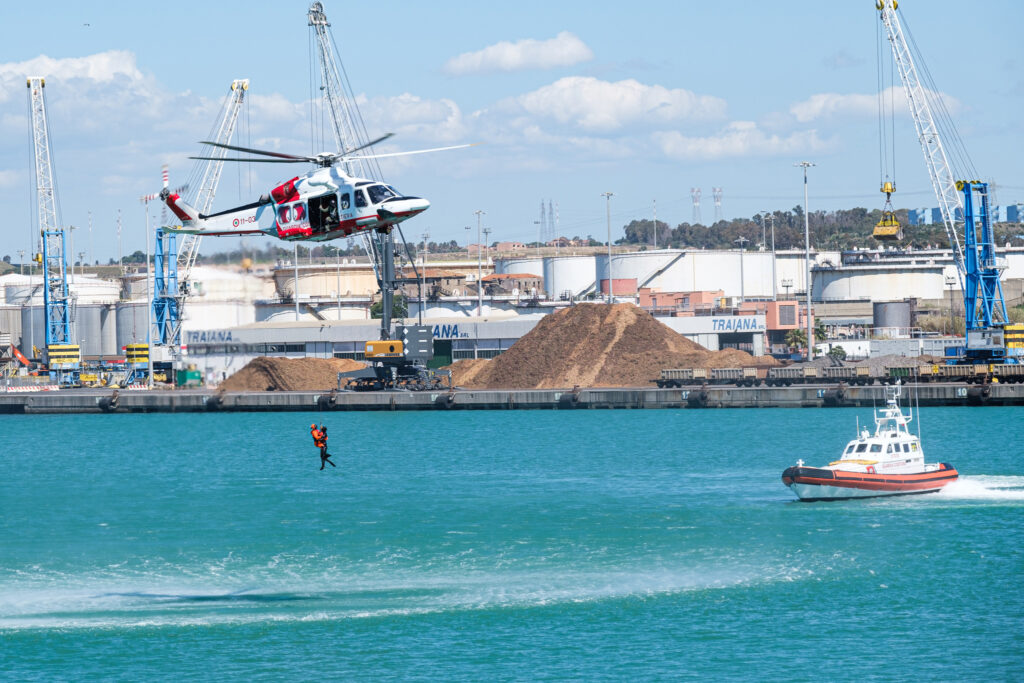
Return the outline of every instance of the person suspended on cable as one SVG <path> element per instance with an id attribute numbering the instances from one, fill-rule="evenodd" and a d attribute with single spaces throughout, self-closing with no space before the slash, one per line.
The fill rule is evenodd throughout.
<path id="1" fill-rule="evenodd" d="M 325 425 L 320 425 L 319 430 L 314 422 L 310 427 L 312 437 L 315 445 L 320 449 L 321 466 L 321 470 L 325 469 L 325 464 L 330 463 L 332 467 L 336 467 L 335 463 L 330 460 L 331 455 L 327 452 L 327 429 Z"/>

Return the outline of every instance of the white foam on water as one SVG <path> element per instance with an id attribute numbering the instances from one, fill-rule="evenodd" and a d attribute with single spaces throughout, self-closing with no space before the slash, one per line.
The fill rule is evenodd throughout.
<path id="1" fill-rule="evenodd" d="M 501 571 L 425 571 L 390 572 L 379 569 L 369 572 L 330 572 L 313 576 L 300 571 L 296 576 L 259 572 L 230 582 L 212 572 L 197 581 L 197 572 L 170 577 L 156 572 L 138 572 L 115 576 L 36 576 L 33 582 L 0 586 L 0 631 L 35 629 L 79 629 L 173 627 L 286 621 L 311 622 L 364 618 L 375 618 L 450 612 L 598 602 L 613 599 L 642 598 L 806 579 L 814 573 L 790 566 L 724 568 L 717 565 L 711 568 L 616 569 L 575 571 L 562 568 Z"/>
<path id="2" fill-rule="evenodd" d="M 945 486 L 934 495 L 939 499 L 1020 502 L 1024 502 L 1024 476 L 1010 476 L 976 475 L 974 476 L 962 476 Z"/>

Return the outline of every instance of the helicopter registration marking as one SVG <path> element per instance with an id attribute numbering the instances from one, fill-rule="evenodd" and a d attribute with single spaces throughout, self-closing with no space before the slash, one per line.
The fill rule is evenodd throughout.
<path id="1" fill-rule="evenodd" d="M 257 222 L 255 216 L 247 216 L 240 218 L 235 218 L 232 223 L 233 227 L 237 227 L 242 224 Z"/>

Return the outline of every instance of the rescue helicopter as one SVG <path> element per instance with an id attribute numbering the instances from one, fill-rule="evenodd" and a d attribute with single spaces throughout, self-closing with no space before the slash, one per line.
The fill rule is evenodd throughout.
<path id="1" fill-rule="evenodd" d="M 426 210 L 431 205 L 427 199 L 403 195 L 386 183 L 351 176 L 341 167 L 348 161 L 435 152 L 474 146 L 467 144 L 420 150 L 375 154 L 357 154 L 363 150 L 390 138 L 390 133 L 361 146 L 338 153 L 322 153 L 312 156 L 295 155 L 204 141 L 202 144 L 270 158 L 189 157 L 193 159 L 272 163 L 312 163 L 318 165 L 316 169 L 281 183 L 255 202 L 205 216 L 183 200 L 179 193 L 165 188 L 160 196 L 182 224 L 163 228 L 170 232 L 214 236 L 264 234 L 288 241 L 324 241 L 349 237 L 366 231 L 389 232 L 390 228 Z"/>

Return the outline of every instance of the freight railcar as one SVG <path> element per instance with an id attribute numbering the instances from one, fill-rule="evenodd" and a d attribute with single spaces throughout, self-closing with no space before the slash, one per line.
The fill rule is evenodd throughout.
<path id="1" fill-rule="evenodd" d="M 1024 364 L 997 364 L 951 365 L 934 364 L 897 366 L 881 368 L 866 366 L 819 367 L 799 365 L 763 369 L 751 368 L 678 368 L 661 370 L 659 378 L 652 380 L 659 388 L 676 388 L 695 385 L 732 384 L 739 386 L 789 386 L 805 384 L 835 384 L 841 382 L 851 386 L 866 386 L 876 384 L 895 384 L 898 380 L 905 383 L 952 382 L 972 384 L 1001 383 L 1024 383 Z"/>

